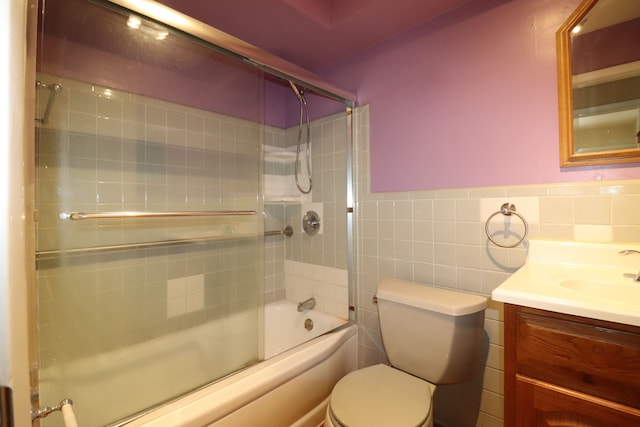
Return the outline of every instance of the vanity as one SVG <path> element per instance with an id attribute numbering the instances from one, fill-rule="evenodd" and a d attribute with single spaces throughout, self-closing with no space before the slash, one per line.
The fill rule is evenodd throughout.
<path id="1" fill-rule="evenodd" d="M 504 302 L 505 388 L 505 427 L 545 426 L 620 427 L 640 426 L 640 282 L 635 281 L 640 267 L 640 254 L 620 254 L 627 249 L 640 250 L 637 245 L 599 244 L 531 240 L 527 263 L 492 293 L 493 300 Z"/>

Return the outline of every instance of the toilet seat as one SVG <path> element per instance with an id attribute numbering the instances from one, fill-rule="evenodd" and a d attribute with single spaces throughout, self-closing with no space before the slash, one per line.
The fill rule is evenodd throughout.
<path id="1" fill-rule="evenodd" d="M 383 364 L 379 364 L 351 372 L 340 380 L 333 389 L 329 406 L 328 413 L 334 425 L 339 426 L 361 426 L 372 427 L 409 426 L 413 427 L 425 425 L 430 415 L 431 409 L 432 385 L 423 380 Z"/>

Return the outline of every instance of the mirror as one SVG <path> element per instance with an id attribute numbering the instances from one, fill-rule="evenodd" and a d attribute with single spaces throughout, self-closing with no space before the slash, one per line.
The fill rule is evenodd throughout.
<path id="1" fill-rule="evenodd" d="M 640 162 L 640 50 L 637 45 L 640 40 L 640 0 L 584 0 L 564 24 L 557 33 L 558 77 L 560 133 L 560 166 L 565 167 Z"/>

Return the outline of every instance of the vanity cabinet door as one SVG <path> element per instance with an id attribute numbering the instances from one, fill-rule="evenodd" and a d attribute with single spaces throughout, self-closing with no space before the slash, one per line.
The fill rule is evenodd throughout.
<path id="1" fill-rule="evenodd" d="M 522 376 L 518 376 L 516 380 L 516 398 L 515 407 L 516 418 L 514 426 L 521 427 L 635 427 L 640 426 L 640 410 L 632 408 L 588 395 Z"/>
<path id="2" fill-rule="evenodd" d="M 522 310 L 516 316 L 517 338 L 517 359 L 518 373 L 533 378 L 632 407 L 640 408 L 640 336 L 617 325 L 609 324 L 591 324 L 591 320 L 562 317 L 543 312 L 538 313 Z"/>
<path id="3" fill-rule="evenodd" d="M 504 304 L 505 361 L 505 427 L 613 427 L 640 426 L 640 328 L 631 326 L 561 314 L 513 305 Z"/>

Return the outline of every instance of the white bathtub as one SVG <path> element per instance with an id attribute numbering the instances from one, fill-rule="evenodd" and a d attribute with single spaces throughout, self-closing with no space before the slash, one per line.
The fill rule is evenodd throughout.
<path id="1" fill-rule="evenodd" d="M 346 320 L 325 314 L 316 310 L 311 310 L 298 312 L 295 304 L 284 302 L 275 302 L 265 306 L 265 329 L 264 333 L 265 343 L 264 353 L 265 358 L 269 358 L 282 352 L 321 335 L 338 327 L 345 323 Z M 309 331 L 305 327 L 305 321 L 311 320 L 313 326 Z"/>
<path id="2" fill-rule="evenodd" d="M 299 314 L 294 303 L 275 303 L 265 306 L 265 356 L 266 360 L 161 407 L 124 425 L 129 426 L 241 426 L 258 425 L 289 426 L 302 420 L 299 426 L 316 426 L 322 421 L 325 399 L 338 379 L 356 367 L 356 326 L 345 326 L 336 332 L 319 336 L 347 322 L 313 310 Z M 254 347 L 255 314 L 237 313 L 223 320 L 226 327 L 232 325 L 234 331 L 247 331 L 231 341 L 219 339 L 219 323 L 213 322 L 133 346 L 40 371 L 40 396 L 43 402 L 58 402 L 62 396 L 73 399 L 80 426 L 98 426 L 139 410 L 140 405 L 151 405 L 170 395 L 175 388 L 197 383 L 200 379 L 219 371 L 221 375 L 242 363 L 247 347 Z M 62 427 L 62 417 L 55 413 L 41 421 L 43 427 Z M 312 319 L 314 326 L 309 332 L 304 327 L 305 319 Z M 211 356 L 222 353 L 222 358 Z M 105 402 L 96 406 L 95 401 Z"/>
<path id="3" fill-rule="evenodd" d="M 335 318 L 313 310 L 298 314 L 296 305 L 289 303 L 275 303 L 266 306 L 265 311 L 265 354 L 269 359 L 159 408 L 125 425 L 128 426 L 164 427 L 177 426 L 192 427 L 213 426 L 218 427 L 271 426 L 276 427 L 293 426 L 297 427 L 318 426 L 322 424 L 329 396 L 336 382 L 345 375 L 356 368 L 357 326 L 347 325 L 345 320 Z M 314 321 L 314 330 L 306 331 L 303 323 L 309 318 Z M 341 325 L 345 326 L 330 333 L 325 333 Z M 295 348 L 280 352 L 289 347 Z"/>

